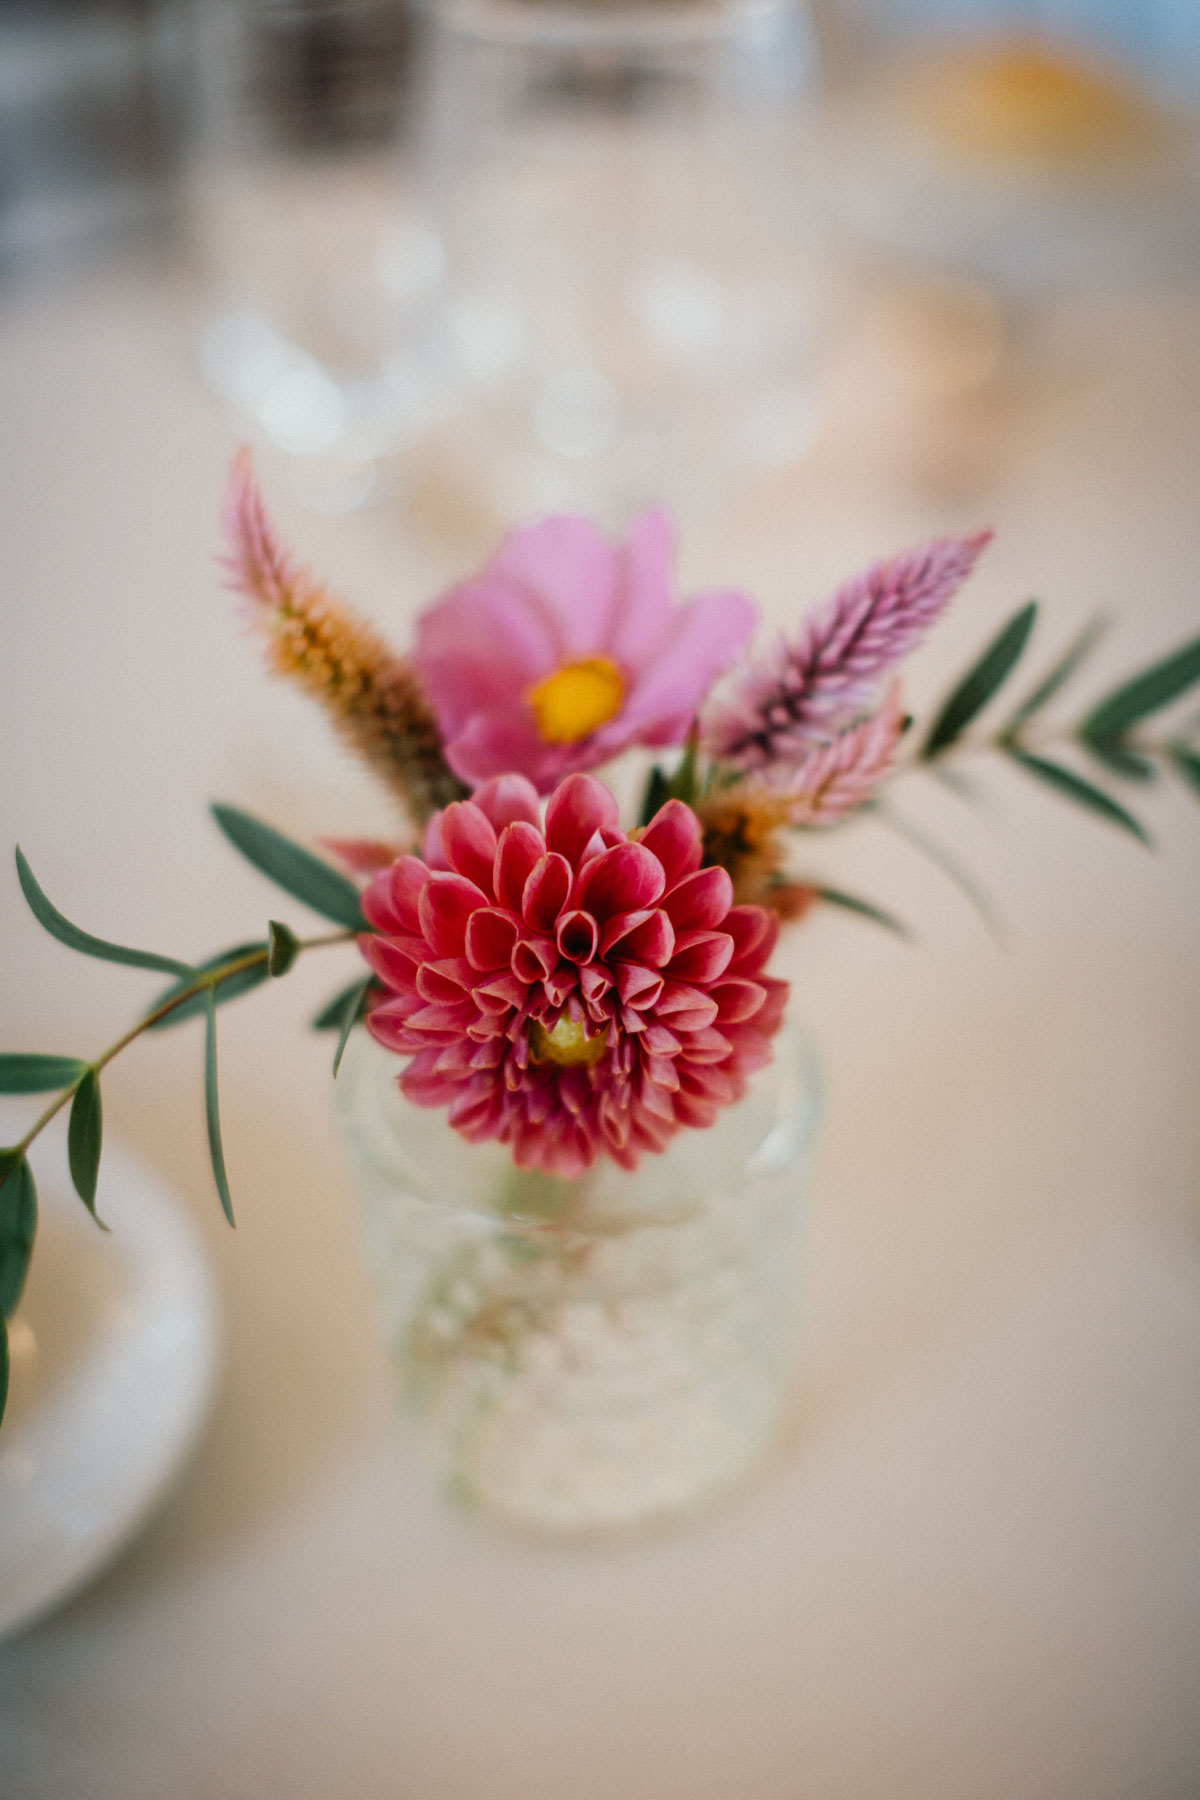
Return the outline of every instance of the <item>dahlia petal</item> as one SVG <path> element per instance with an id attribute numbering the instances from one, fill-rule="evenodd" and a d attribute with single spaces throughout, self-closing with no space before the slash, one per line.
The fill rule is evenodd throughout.
<path id="1" fill-rule="evenodd" d="M 708 1064 L 722 1062 L 730 1057 L 732 1046 L 730 1039 L 713 1026 L 685 1033 L 680 1058 L 682 1065 Z"/>
<path id="2" fill-rule="evenodd" d="M 616 966 L 616 987 L 622 1003 L 643 1009 L 656 1005 L 663 988 L 663 978 L 656 971 L 641 964 L 632 962 L 622 962 Z"/>
<path id="3" fill-rule="evenodd" d="M 467 925 L 465 939 L 466 958 L 473 970 L 484 971 L 507 969 L 519 934 L 519 924 L 510 912 L 488 907 L 480 907 L 472 914 Z"/>
<path id="4" fill-rule="evenodd" d="M 675 935 L 669 919 L 661 909 L 623 915 L 607 924 L 601 939 L 601 951 L 615 960 L 632 960 L 653 968 L 662 968 L 674 953 Z M 610 944 L 604 944 L 610 931 L 614 933 Z"/>
<path id="5" fill-rule="evenodd" d="M 534 825 L 521 821 L 516 821 L 503 829 L 499 838 L 493 872 L 493 888 L 498 904 L 516 913 L 520 912 L 524 888 L 530 874 L 545 853 L 545 843 L 541 833 Z"/>
<path id="6" fill-rule="evenodd" d="M 468 999 L 462 983 L 455 980 L 444 972 L 444 968 L 432 963 L 425 963 L 416 972 L 416 990 L 427 1004 L 456 1005 Z"/>
<path id="7" fill-rule="evenodd" d="M 541 858 L 530 874 L 525 884 L 521 901 L 521 912 L 526 924 L 535 931 L 550 932 L 554 930 L 559 916 L 567 902 L 572 886 L 572 868 L 565 856 L 557 853 L 549 853 Z"/>
<path id="8" fill-rule="evenodd" d="M 428 820 L 422 840 L 421 859 L 429 870 L 449 870 L 451 866 L 444 847 L 441 828 L 444 809 L 439 809 Z"/>
<path id="9" fill-rule="evenodd" d="M 674 887 L 684 878 L 700 868 L 703 853 L 700 823 L 691 809 L 678 799 L 670 799 L 662 806 L 641 833 L 638 841 L 655 855 L 662 865 L 669 888 Z"/>
<path id="10" fill-rule="evenodd" d="M 557 964 L 557 949 L 552 940 L 545 937 L 526 936 L 520 939 L 515 946 L 511 958 L 511 970 L 517 980 L 528 985 L 538 984 L 553 971 Z"/>
<path id="11" fill-rule="evenodd" d="M 378 935 L 364 937 L 360 941 L 361 952 L 368 964 L 389 987 L 401 992 L 415 991 L 416 974 L 419 962 L 405 946 L 414 940 L 397 940 Z M 422 940 L 416 940 L 423 951 L 424 947 Z"/>
<path id="12" fill-rule="evenodd" d="M 472 803 L 482 811 L 499 834 L 510 823 L 520 822 L 527 823 L 536 828 L 540 826 L 540 808 L 537 790 L 524 775 L 505 773 L 486 780 L 471 794 Z"/>
<path id="13" fill-rule="evenodd" d="M 733 885 L 728 871 L 720 867 L 711 867 L 698 870 L 684 879 L 665 896 L 662 905 L 677 931 L 711 928 L 723 924 L 733 902 Z"/>
<path id="14" fill-rule="evenodd" d="M 726 970 L 733 955 L 733 941 L 726 933 L 718 931 L 690 931 L 677 935 L 675 951 L 666 969 L 667 975 L 674 979 L 707 986 L 713 982 Z"/>
<path id="15" fill-rule="evenodd" d="M 590 913 L 578 910 L 574 910 L 563 914 L 558 921 L 556 935 L 557 946 L 561 955 L 575 963 L 589 964 L 595 955 L 598 946 L 599 932 L 596 921 Z"/>
<path id="16" fill-rule="evenodd" d="M 592 964 L 580 969 L 579 979 L 581 991 L 586 1002 L 595 1002 L 602 998 L 613 986 L 613 976 L 599 964 Z"/>
<path id="17" fill-rule="evenodd" d="M 422 932 L 431 949 L 439 956 L 455 956 L 463 953 L 467 921 L 478 906 L 487 905 L 487 899 L 478 887 L 458 874 L 435 871 L 429 875 L 421 892 L 418 909 Z"/>
<path id="18" fill-rule="evenodd" d="M 502 1011 L 521 1006 L 527 994 L 527 984 L 507 971 L 474 988 L 476 1003 Z"/>
<path id="19" fill-rule="evenodd" d="M 577 900 L 603 923 L 614 915 L 652 907 L 663 893 L 666 883 L 662 866 L 654 854 L 639 843 L 626 842 L 606 851 L 587 865 L 580 879 Z"/>
<path id="20" fill-rule="evenodd" d="M 573 774 L 562 781 L 550 798 L 546 811 L 545 834 L 547 847 L 575 863 L 594 831 L 617 826 L 619 819 L 618 803 L 609 789 L 597 779 L 583 774 Z"/>
<path id="21" fill-rule="evenodd" d="M 713 1023 L 717 1015 L 717 1004 L 711 997 L 697 988 L 681 983 L 667 982 L 656 1010 L 659 1018 L 676 1031 L 700 1030 Z"/>
<path id="22" fill-rule="evenodd" d="M 761 983 L 743 978 L 730 978 L 722 981 L 711 988 L 711 993 L 718 1006 L 718 1018 L 721 1025 L 741 1023 L 761 1012 L 767 997 L 765 989 Z"/>
<path id="23" fill-rule="evenodd" d="M 770 956 L 778 936 L 779 921 L 777 916 L 763 908 L 750 905 L 732 906 L 721 923 L 721 928 L 733 938 L 735 949 L 728 973 L 754 976 Z"/>
<path id="24" fill-rule="evenodd" d="M 362 897 L 363 912 L 369 923 L 381 932 L 413 934 L 420 932 L 418 905 L 420 893 L 428 878 L 429 871 L 419 858 L 407 854 L 398 858 L 389 870 L 383 872 L 368 885 Z"/>
<path id="25" fill-rule="evenodd" d="M 651 1058 L 666 1059 L 674 1057 L 681 1050 L 681 1040 L 662 1023 L 657 1022 L 649 1025 L 643 1040 L 647 1053 Z"/>
<path id="26" fill-rule="evenodd" d="M 492 894 L 493 869 L 497 847 L 497 835 L 492 823 L 473 801 L 453 802 L 440 815 L 440 834 L 443 851 L 451 868 L 471 882 L 490 898 Z"/>

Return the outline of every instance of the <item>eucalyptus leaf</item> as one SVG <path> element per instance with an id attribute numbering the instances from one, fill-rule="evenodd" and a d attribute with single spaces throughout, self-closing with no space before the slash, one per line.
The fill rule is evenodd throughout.
<path id="1" fill-rule="evenodd" d="M 300 950 L 300 941 L 287 925 L 272 919 L 269 923 L 269 947 L 267 965 L 269 975 L 273 977 L 283 976 L 292 966 Z"/>
<path id="2" fill-rule="evenodd" d="M 934 757 L 950 747 L 999 689 L 1020 658 L 1031 633 L 1037 613 L 1037 601 L 1031 600 L 1007 623 L 949 695 L 935 719 L 920 755 L 926 759 Z"/>
<path id="3" fill-rule="evenodd" d="M 14 1094 L 43 1093 L 62 1089 L 74 1083 L 88 1066 L 83 1060 L 77 1058 L 29 1053 L 0 1053 L 0 1093 Z"/>
<path id="4" fill-rule="evenodd" d="M 987 895 L 966 868 L 949 852 L 919 829 L 881 804 L 876 809 L 876 815 L 882 823 L 923 855 L 960 891 L 999 944 L 1005 941 L 1003 929 Z"/>
<path id="5" fill-rule="evenodd" d="M 257 954 L 261 960 L 225 978 L 215 988 L 216 1005 L 221 1005 L 255 988 L 268 979 L 267 942 L 258 940 L 234 946 L 211 957 L 196 966 L 194 973 L 163 991 L 147 1011 L 154 1012 L 175 996 L 193 987 L 196 975 L 209 973 L 225 964 L 240 961 L 246 957 Z M 207 1006 L 207 989 L 200 989 L 148 1028 L 160 1031 L 202 1014 Z"/>
<path id="6" fill-rule="evenodd" d="M 340 1030 L 344 1021 L 346 1007 L 352 996 L 356 996 L 365 987 L 362 978 L 357 976 L 354 981 L 337 993 L 311 1020 L 311 1029 L 318 1031 Z M 379 986 L 373 977 L 368 976 L 365 983 L 367 994 Z"/>
<path id="7" fill-rule="evenodd" d="M 822 886 L 817 890 L 821 900 L 869 920 L 883 927 L 906 941 L 911 941 L 912 933 L 907 926 L 893 915 L 865 900 L 841 890 Z"/>
<path id="8" fill-rule="evenodd" d="M 227 1221 L 232 1227 L 235 1223 L 222 1146 L 219 1109 L 216 1016 L 215 997 L 211 988 L 206 995 L 205 1092 L 207 1132 L 213 1176 Z"/>
<path id="9" fill-rule="evenodd" d="M 1172 765 L 1196 794 L 1200 796 L 1200 754 L 1185 745 L 1173 744 L 1167 749 Z"/>
<path id="10" fill-rule="evenodd" d="M 37 1223 L 37 1199 L 34 1178 L 26 1157 L 20 1156 L 0 1182 L 0 1316 L 10 1317 L 19 1302 L 27 1274 Z"/>
<path id="11" fill-rule="evenodd" d="M 373 978 L 369 976 L 346 994 L 342 1014 L 339 1035 L 332 1066 L 332 1076 L 336 1079 L 344 1051 L 352 1029 L 365 1012 L 369 992 L 373 984 Z"/>
<path id="12" fill-rule="evenodd" d="M 369 929 L 362 913 L 359 892 L 352 882 L 331 866 L 260 821 L 234 807 L 214 803 L 212 814 L 229 840 L 262 873 L 313 910 L 336 923 L 356 932 Z"/>
<path id="13" fill-rule="evenodd" d="M 1007 752 L 1017 764 L 1060 794 L 1125 830 L 1149 847 L 1150 841 L 1143 827 L 1126 809 L 1104 792 L 1066 768 L 1015 747 L 1010 747 Z"/>
<path id="14" fill-rule="evenodd" d="M 1157 769 L 1152 761 L 1132 749 L 1120 739 L 1099 739 L 1081 737 L 1082 746 L 1098 761 L 1111 772 L 1126 779 L 1142 782 L 1149 782 L 1157 776 Z"/>
<path id="15" fill-rule="evenodd" d="M 80 1082 L 72 1103 L 68 1128 L 68 1158 L 71 1175 L 77 1192 L 95 1218 L 95 1198 L 102 1143 L 102 1109 L 98 1073 L 90 1068 Z"/>
<path id="16" fill-rule="evenodd" d="M 180 976 L 191 976 L 192 966 L 178 959 L 114 944 L 84 931 L 67 920 L 45 896 L 19 846 L 16 851 L 16 864 L 21 888 L 30 907 L 38 921 L 48 933 L 69 947 L 83 954 L 120 964 L 156 970 Z"/>
<path id="17" fill-rule="evenodd" d="M 639 825 L 645 828 L 660 808 L 672 796 L 669 783 L 661 768 L 656 765 L 650 771 L 639 817 Z"/>
<path id="18" fill-rule="evenodd" d="M 1096 645 L 1107 628 L 1108 620 L 1098 616 L 1087 624 L 1045 676 L 1013 713 L 1004 730 L 1005 737 L 1015 738 L 1023 726 L 1049 703 Z"/>
<path id="19" fill-rule="evenodd" d="M 1164 707 L 1200 680 L 1200 637 L 1196 637 L 1126 682 L 1095 705 L 1079 726 L 1079 736 L 1092 743 L 1119 737 L 1137 722 Z"/>

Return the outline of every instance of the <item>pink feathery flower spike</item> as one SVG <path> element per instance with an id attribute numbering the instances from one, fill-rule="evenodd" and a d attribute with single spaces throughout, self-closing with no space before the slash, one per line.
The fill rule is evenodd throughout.
<path id="1" fill-rule="evenodd" d="M 919 644 L 970 572 L 993 532 L 986 530 L 966 537 L 938 539 L 876 565 L 845 584 L 803 623 L 795 644 L 782 640 L 736 679 L 731 695 L 713 704 L 705 719 L 705 744 L 712 755 L 750 772 L 780 761 L 794 765 L 871 705 L 878 680 Z"/>
<path id="2" fill-rule="evenodd" d="M 782 788 L 789 823 L 796 826 L 833 825 L 868 800 L 891 765 L 896 745 L 904 731 L 905 715 L 899 700 L 898 684 L 893 683 L 880 710 L 861 723 L 843 731 L 827 743 L 816 745 L 797 766 L 774 765 L 763 773 L 765 781 L 773 789 Z M 775 779 L 775 770 L 779 768 L 781 779 Z"/>
<path id="3" fill-rule="evenodd" d="M 362 909 L 377 934 L 359 939 L 362 952 L 387 992 L 369 1011 L 367 1026 L 379 1043 L 411 1059 L 398 1080 L 415 1104 L 448 1108 L 449 1123 L 469 1140 L 497 1139 L 510 1147 L 516 1164 L 574 1176 L 605 1154 L 630 1169 L 644 1152 L 660 1152 L 681 1127 L 709 1127 L 723 1107 L 742 1096 L 749 1073 L 771 1059 L 770 1041 L 781 1020 L 788 984 L 764 973 L 779 921 L 757 905 L 732 905 L 732 881 L 724 868 L 703 867 L 700 821 L 682 801 L 670 800 L 635 838 L 619 828 L 617 800 L 595 777 L 575 773 L 556 786 L 541 824 L 537 791 L 528 779 L 510 774 L 483 783 L 470 800 L 449 805 L 427 834 L 426 859 L 406 854 L 365 888 Z"/>

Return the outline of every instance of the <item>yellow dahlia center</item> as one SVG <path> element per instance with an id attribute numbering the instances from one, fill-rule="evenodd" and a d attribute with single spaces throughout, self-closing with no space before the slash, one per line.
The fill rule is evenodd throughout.
<path id="1" fill-rule="evenodd" d="M 526 695 L 542 738 L 549 743 L 573 743 L 586 737 L 617 714 L 624 698 L 624 679 L 618 666 L 607 656 L 599 655 L 566 664 L 532 688 Z"/>
<path id="2" fill-rule="evenodd" d="M 588 1065 L 596 1063 L 605 1051 L 607 1040 L 607 1026 L 589 1038 L 583 1023 L 571 1020 L 564 1014 L 550 1031 L 535 1020 L 530 1027 L 530 1049 L 535 1062 L 553 1062 L 561 1066 Z"/>

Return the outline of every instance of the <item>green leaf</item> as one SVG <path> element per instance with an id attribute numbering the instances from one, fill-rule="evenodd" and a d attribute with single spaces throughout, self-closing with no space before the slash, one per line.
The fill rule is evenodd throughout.
<path id="1" fill-rule="evenodd" d="M 19 1302 L 27 1274 L 37 1225 L 37 1202 L 35 1182 L 27 1158 L 21 1155 L 0 1182 L 0 1316 L 10 1317 Z"/>
<path id="2" fill-rule="evenodd" d="M 368 994 L 373 984 L 373 978 L 369 976 L 347 992 L 345 997 L 340 1026 L 339 1038 L 333 1061 L 332 1072 L 336 1080 L 344 1051 L 353 1027 L 366 1010 Z"/>
<path id="3" fill-rule="evenodd" d="M 1167 747 L 1172 765 L 1196 794 L 1200 796 L 1200 755 L 1186 745 L 1174 743 Z"/>
<path id="4" fill-rule="evenodd" d="M 53 906 L 40 887 L 20 847 L 15 851 L 19 881 L 26 899 L 38 922 L 54 937 L 72 949 L 100 959 L 131 966 L 157 970 L 181 976 L 192 974 L 192 966 L 177 959 L 114 944 L 91 935 L 72 924 Z"/>
<path id="5" fill-rule="evenodd" d="M 369 929 L 362 913 L 358 888 L 340 872 L 258 820 L 231 806 L 216 804 L 211 809 L 219 826 L 238 850 L 265 875 L 316 912 L 355 932 Z"/>
<path id="6" fill-rule="evenodd" d="M 639 817 L 639 825 L 645 828 L 660 808 L 671 796 L 670 785 L 661 768 L 656 765 L 650 771 Z"/>
<path id="7" fill-rule="evenodd" d="M 4 1319 L 0 1315 L 0 1421 L 3 1417 L 7 1398 L 9 1380 L 9 1359 L 7 1329 Z"/>
<path id="8" fill-rule="evenodd" d="M 1015 738 L 1025 723 L 1043 709 L 1067 681 L 1095 646 L 1107 628 L 1108 620 L 1098 616 L 1087 624 L 1041 681 L 1014 712 L 1004 729 L 1004 736 Z"/>
<path id="9" fill-rule="evenodd" d="M 73 1084 L 89 1065 L 77 1058 L 29 1053 L 0 1053 L 0 1093 L 14 1094 L 41 1093 L 59 1090 Z"/>
<path id="10" fill-rule="evenodd" d="M 819 887 L 818 892 L 822 900 L 867 919 L 885 928 L 906 941 L 911 941 L 912 934 L 909 928 L 900 920 L 869 902 L 843 891 L 827 887 Z"/>
<path id="11" fill-rule="evenodd" d="M 1133 751 L 1119 739 L 1099 739 L 1080 738 L 1082 745 L 1093 757 L 1113 773 L 1128 779 L 1143 782 L 1153 780 L 1157 774 L 1156 766 L 1144 756 Z"/>
<path id="12" fill-rule="evenodd" d="M 667 781 L 667 798 L 678 798 L 690 806 L 694 803 L 697 793 L 698 728 L 694 723 L 688 733 L 682 758 L 675 772 Z"/>
<path id="13" fill-rule="evenodd" d="M 1143 827 L 1129 812 L 1106 793 L 1067 769 L 1015 747 L 1008 747 L 1008 754 L 1020 766 L 1062 795 L 1122 828 L 1149 847 L 1150 841 Z"/>
<path id="14" fill-rule="evenodd" d="M 259 940 L 238 945 L 214 955 L 198 965 L 189 978 L 173 984 L 161 993 L 148 1010 L 151 1014 L 176 995 L 184 992 L 194 985 L 195 976 L 212 971 L 227 963 L 238 961 L 253 954 L 260 954 L 262 960 L 243 969 L 221 981 L 215 988 L 216 1004 L 221 1005 L 262 984 L 268 979 L 267 942 Z M 203 1013 L 207 1005 L 206 995 L 209 990 L 199 990 L 148 1029 L 155 1030 L 165 1029 Z"/>
<path id="15" fill-rule="evenodd" d="M 1120 737 L 1132 725 L 1168 704 L 1200 680 L 1200 638 L 1198 636 L 1127 681 L 1097 704 L 1082 721 L 1077 735 L 1092 743 Z"/>
<path id="16" fill-rule="evenodd" d="M 68 1158 L 72 1180 L 81 1199 L 95 1218 L 95 1197 L 102 1143 L 102 1110 L 98 1073 L 90 1068 L 78 1085 L 72 1104 L 68 1128 Z"/>
<path id="17" fill-rule="evenodd" d="M 311 1029 L 318 1031 L 340 1030 L 344 1019 L 346 1006 L 352 997 L 358 994 L 364 985 L 361 977 L 356 977 L 354 981 L 337 993 L 311 1020 Z M 374 977 L 367 977 L 367 990 L 377 987 Z"/>
<path id="18" fill-rule="evenodd" d="M 270 977 L 279 977 L 286 973 L 292 966 L 300 950 L 300 941 L 288 926 L 272 919 L 269 923 L 269 949 L 267 966 Z"/>
<path id="19" fill-rule="evenodd" d="M 999 944 L 1005 943 L 1005 933 L 988 897 L 967 869 L 949 852 L 919 829 L 880 804 L 875 810 L 880 822 L 922 854 L 959 890 Z"/>
<path id="20" fill-rule="evenodd" d="M 998 690 L 1021 656 L 1033 627 L 1037 611 L 1037 601 L 1030 601 L 1008 622 L 950 694 L 935 719 L 921 753 L 926 760 L 938 755 L 952 744 Z"/>
<path id="21" fill-rule="evenodd" d="M 216 1005 L 213 990 L 207 990 L 206 1001 L 205 1089 L 207 1132 L 213 1176 L 225 1215 L 231 1227 L 235 1223 L 222 1146 L 219 1111 L 216 1018 Z"/>

